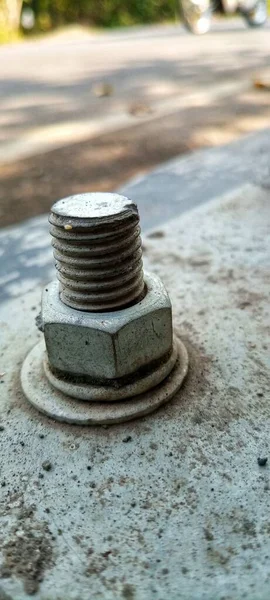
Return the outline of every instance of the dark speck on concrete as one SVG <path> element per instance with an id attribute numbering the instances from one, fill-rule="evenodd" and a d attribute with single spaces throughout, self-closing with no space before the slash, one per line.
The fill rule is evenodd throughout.
<path id="1" fill-rule="evenodd" d="M 135 598 L 135 591 L 133 586 L 129 584 L 125 584 L 122 591 L 122 597 L 126 600 L 134 600 Z"/>
<path id="2" fill-rule="evenodd" d="M 132 441 L 132 437 L 129 435 L 125 437 L 122 441 L 125 443 L 131 442 Z"/>
<path id="3" fill-rule="evenodd" d="M 47 460 L 48 461 L 44 461 L 42 464 L 42 468 L 46 471 L 50 471 L 52 469 L 52 465 L 51 462 Z"/>
<path id="4" fill-rule="evenodd" d="M 39 436 L 40 439 L 44 439 L 45 435 L 42 433 L 40 433 Z"/>
<path id="5" fill-rule="evenodd" d="M 35 319 L 36 327 L 37 327 L 39 331 L 44 332 L 44 326 L 41 314 L 40 312 L 36 317 Z"/>
<path id="6" fill-rule="evenodd" d="M 204 536 L 206 540 L 211 541 L 215 538 L 214 537 L 212 533 L 209 528 L 204 528 Z"/>
<path id="7" fill-rule="evenodd" d="M 267 457 L 258 457 L 257 461 L 259 466 L 262 467 L 266 466 L 268 459 Z"/>
<path id="8" fill-rule="evenodd" d="M 3 432 L 5 429 L 6 428 L 2 425 L 0 425 L 0 432 Z"/>

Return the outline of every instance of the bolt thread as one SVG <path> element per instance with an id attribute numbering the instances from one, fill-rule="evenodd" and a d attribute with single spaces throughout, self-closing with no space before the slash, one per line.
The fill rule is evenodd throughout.
<path id="1" fill-rule="evenodd" d="M 144 292 L 144 282 L 139 217 L 136 205 L 125 198 L 111 194 L 85 194 L 58 202 L 52 207 L 49 219 L 56 270 L 60 285 L 60 298 L 67 305 L 78 310 L 96 312 L 117 310 L 131 305 L 142 299 Z M 103 199 L 106 201 L 108 214 L 99 215 L 95 205 Z M 112 209 L 116 197 L 118 202 L 116 215 Z M 87 202 L 88 209 L 82 210 L 82 202 Z M 75 198 L 78 205 L 74 211 L 74 204 Z M 69 208 L 73 199 L 73 211 Z"/>

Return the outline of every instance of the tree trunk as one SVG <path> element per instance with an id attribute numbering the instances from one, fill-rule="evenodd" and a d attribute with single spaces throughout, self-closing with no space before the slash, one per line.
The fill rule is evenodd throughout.
<path id="1" fill-rule="evenodd" d="M 8 32 L 15 32 L 19 29 L 22 4 L 22 0 L 0 0 L 0 30 Z"/>

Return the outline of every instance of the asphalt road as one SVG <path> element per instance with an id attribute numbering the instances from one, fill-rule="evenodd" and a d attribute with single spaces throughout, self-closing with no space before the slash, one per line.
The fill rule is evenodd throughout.
<path id="1" fill-rule="evenodd" d="M 241 19 L 215 22 L 209 35 L 199 38 L 188 34 L 178 25 L 133 28 L 100 34 L 93 34 L 77 28 L 37 40 L 0 48 L 0 228 L 49 211 L 51 204 L 56 200 L 72 194 L 91 191 L 111 191 L 119 189 L 135 176 L 140 177 L 168 159 L 206 147 L 219 146 L 238 139 L 243 135 L 270 127 L 270 101 L 269 89 L 254 88 L 253 79 L 270 81 L 267 71 L 270 47 L 269 25 L 262 30 L 249 30 Z M 102 88 L 108 95 L 100 95 Z"/>
<path id="2" fill-rule="evenodd" d="M 270 42 L 269 25 L 259 30 L 249 30 L 241 19 L 214 22 L 211 33 L 202 37 L 191 36 L 179 25 L 137 28 L 98 34 L 93 34 L 80 30 L 24 43 L 0 48 L 0 149 L 2 163 L 11 151 L 11 159 L 21 157 L 20 148 L 31 144 L 31 139 L 36 135 L 37 151 L 71 142 L 91 134 L 91 126 L 95 134 L 102 132 L 109 121 L 109 130 L 123 126 L 139 118 L 149 118 L 170 113 L 176 101 L 187 105 L 193 96 L 204 94 L 204 101 L 211 105 L 214 90 L 221 90 L 228 85 L 244 86 L 250 83 L 255 72 L 269 65 Z M 108 96 L 99 97 L 99 85 L 104 83 L 110 86 Z"/>

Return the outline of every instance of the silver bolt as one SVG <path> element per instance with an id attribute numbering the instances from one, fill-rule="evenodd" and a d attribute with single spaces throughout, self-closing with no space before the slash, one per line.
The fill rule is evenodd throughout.
<path id="1" fill-rule="evenodd" d="M 159 277 L 143 272 L 142 255 L 138 209 L 133 202 L 120 195 L 96 193 L 77 195 L 59 201 L 53 205 L 49 219 L 54 255 L 59 282 L 53 281 L 47 285 L 43 293 L 41 310 L 44 339 L 33 348 L 26 358 L 22 370 L 22 386 L 29 401 L 41 411 L 61 421 L 84 424 L 97 423 L 113 423 L 131 419 L 150 412 L 168 400 L 180 387 L 187 371 L 188 359 L 185 348 L 181 342 L 173 336 L 171 301 Z"/>
<path id="2" fill-rule="evenodd" d="M 76 195 L 59 201 L 53 205 L 49 219 L 56 267 L 60 284 L 60 299 L 70 307 L 80 310 L 95 312 L 120 309 L 133 304 L 143 297 L 144 291 L 144 283 L 139 218 L 137 206 L 125 197 L 115 194 L 96 193 Z"/>

